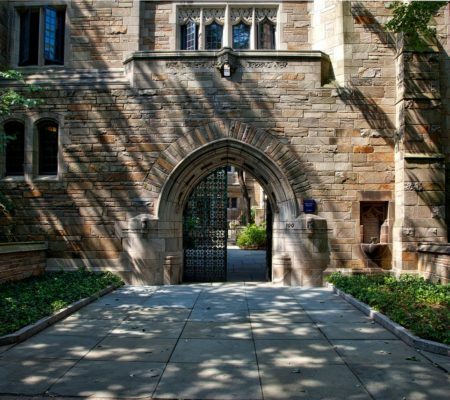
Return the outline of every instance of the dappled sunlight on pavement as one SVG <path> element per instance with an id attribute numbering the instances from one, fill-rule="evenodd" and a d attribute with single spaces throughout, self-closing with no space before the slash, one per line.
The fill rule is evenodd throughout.
<path id="1" fill-rule="evenodd" d="M 420 353 L 404 343 L 328 289 L 322 288 L 310 289 L 279 287 L 266 283 L 235 283 L 147 287 L 125 286 L 87 306 L 21 344 L 0 347 L 0 395 L 67 398 L 80 397 L 105 398 L 262 399 L 416 399 L 447 399 L 450 387 L 447 374 L 442 369 L 449 365 L 447 357 Z"/>

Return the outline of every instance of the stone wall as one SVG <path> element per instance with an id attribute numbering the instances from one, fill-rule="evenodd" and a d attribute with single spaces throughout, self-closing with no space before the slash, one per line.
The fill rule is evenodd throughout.
<path id="1" fill-rule="evenodd" d="M 32 276 L 40 275 L 44 273 L 46 265 L 46 243 L 18 243 L 0 244 L 0 283 L 8 281 L 20 280 Z"/>
<path id="2" fill-rule="evenodd" d="M 72 0 L 69 5 L 68 14 L 70 21 L 70 66 L 74 68 L 95 68 L 99 69 L 110 68 L 121 68 L 125 55 L 138 49 L 139 37 L 139 0 L 108 0 L 96 1 Z"/>
<path id="3" fill-rule="evenodd" d="M 442 128 L 440 132 L 441 139 L 440 144 L 441 151 L 445 154 L 445 162 L 446 180 L 445 185 L 446 189 L 446 212 L 447 226 L 450 226 L 450 139 L 450 4 L 447 4 L 436 19 L 437 25 L 437 35 L 439 43 L 440 55 L 440 87 L 442 98 L 442 103 L 441 108 L 442 114 L 441 118 Z M 447 240 L 450 240 L 449 236 Z"/>
<path id="4" fill-rule="evenodd" d="M 438 282 L 442 284 L 446 284 L 450 283 L 450 245 L 447 243 L 432 243 L 428 244 L 423 244 L 418 247 L 418 269 L 421 276 L 434 282 Z"/>
<path id="5" fill-rule="evenodd" d="M 8 45 L 7 47 L 8 42 L 7 19 L 8 14 L 7 11 L 7 4 L 2 2 L 0 5 L 0 68 L 4 67 L 7 63 Z"/>
<path id="6" fill-rule="evenodd" d="M 174 50 L 172 2 L 134 2 L 122 0 L 107 2 L 71 1 L 72 65 L 80 69 L 55 71 L 43 78 L 38 74 L 30 77 L 46 84 L 45 103 L 25 117 L 34 122 L 41 115 L 60 115 L 65 134 L 61 146 L 63 165 L 60 180 L 2 180 L 0 187 L 17 205 L 15 236 L 23 240 L 49 240 L 49 265 L 73 267 L 83 265 L 120 270 L 127 269 L 122 231 L 139 215 L 144 214 L 157 218 L 161 189 L 174 166 L 166 161 L 190 149 L 198 139 L 196 129 L 209 130 L 208 126 L 215 123 L 227 126 L 242 124 L 275 138 L 287 148 L 294 164 L 285 168 L 286 176 L 300 176 L 306 183 L 295 193 L 298 212 L 302 213 L 302 199 L 311 198 L 317 200 L 317 216 L 326 221 L 328 245 L 320 248 L 329 252 L 329 271 L 339 268 L 363 269 L 365 264 L 360 255 L 360 201 L 381 201 L 389 204 L 389 236 L 392 242 L 394 220 L 399 221 L 404 203 L 397 203 L 398 213 L 394 215 L 395 192 L 401 193 L 403 201 L 411 198 L 398 179 L 403 169 L 394 159 L 398 153 L 397 127 L 401 125 L 397 97 L 396 45 L 393 37 L 382 30 L 389 11 L 383 1 L 340 3 L 321 9 L 309 2 L 290 2 L 283 4 L 284 29 L 282 47 L 290 51 L 250 55 L 190 53 L 190 57 L 175 52 L 165 55 L 152 50 Z M 450 93 L 448 89 L 448 42 L 446 37 L 439 37 L 443 48 L 440 71 L 443 117 L 442 143 L 438 144 L 448 165 L 450 150 L 444 139 L 448 136 Z M 421 226 L 413 240 L 415 245 L 429 234 L 433 217 L 430 205 L 441 207 L 443 190 L 439 188 L 438 204 L 428 202 L 427 193 L 411 205 L 414 219 L 426 215 L 427 225 Z M 235 66 L 231 78 L 223 78 L 217 66 L 223 57 L 230 57 Z M 333 74 L 326 74 L 327 57 L 318 53 L 315 45 L 330 52 L 334 75 L 339 80 L 333 83 Z M 449 12 L 447 8 L 445 14 L 438 17 L 438 33 L 447 35 Z M 415 261 L 403 243 L 396 254 L 415 267 Z M 307 29 L 315 36 L 321 23 L 326 32 L 309 43 Z M 431 169 L 414 161 L 413 168 L 427 174 Z M 422 117 L 430 121 L 437 117 L 418 107 Z M 142 51 L 122 62 L 124 56 L 139 46 Z M 320 10 L 324 12 L 323 19 L 307 22 Z M 438 237 L 442 238 L 445 225 L 440 222 Z M 311 254 L 318 251 L 313 244 L 308 244 Z M 98 74 L 91 68 L 109 68 Z M 310 52 L 288 53 L 311 48 Z M 140 43 L 136 36 L 140 24 Z M 274 153 L 274 159 L 286 155 Z"/>

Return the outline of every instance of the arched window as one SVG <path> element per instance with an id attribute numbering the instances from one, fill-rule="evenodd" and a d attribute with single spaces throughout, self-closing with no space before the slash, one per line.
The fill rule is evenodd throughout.
<path id="1" fill-rule="evenodd" d="M 241 21 L 239 24 L 233 25 L 233 49 L 249 49 L 250 47 L 250 26 Z"/>
<path id="2" fill-rule="evenodd" d="M 258 49 L 275 49 L 275 24 L 270 21 L 270 20 L 266 18 L 258 24 Z"/>
<path id="3" fill-rule="evenodd" d="M 198 50 L 198 25 L 194 21 L 190 20 L 186 24 L 181 26 L 181 50 Z"/>
<path id="4" fill-rule="evenodd" d="M 38 131 L 39 149 L 38 172 L 39 175 L 57 175 L 58 167 L 58 125 L 52 121 L 43 121 L 37 124 Z"/>
<path id="5" fill-rule="evenodd" d="M 205 50 L 217 50 L 222 48 L 223 27 L 215 21 L 205 27 Z"/>
<path id="6" fill-rule="evenodd" d="M 5 175 L 10 176 L 19 176 L 24 174 L 24 126 L 21 122 L 15 121 L 11 121 L 4 124 L 4 130 L 6 142 L 5 153 Z"/>

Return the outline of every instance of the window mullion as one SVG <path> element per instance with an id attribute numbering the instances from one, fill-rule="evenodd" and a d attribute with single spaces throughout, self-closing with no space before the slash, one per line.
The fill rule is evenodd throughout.
<path id="1" fill-rule="evenodd" d="M 224 20 L 223 35 L 223 47 L 232 47 L 232 44 L 230 38 L 231 38 L 231 34 L 230 13 L 230 7 L 227 3 L 225 10 Z"/>
<path id="2" fill-rule="evenodd" d="M 39 12 L 39 31 L 38 52 L 38 64 L 39 66 L 43 66 L 45 64 L 44 53 L 45 39 L 44 41 L 45 29 L 45 20 L 44 7 L 40 7 Z"/>
<path id="3" fill-rule="evenodd" d="M 201 8 L 200 11 L 200 25 L 199 29 L 198 48 L 200 50 L 204 50 L 205 48 L 205 28 L 203 12 L 203 8 Z"/>
<path id="4" fill-rule="evenodd" d="M 250 50 L 255 50 L 257 47 L 257 41 L 256 34 L 257 36 L 256 21 L 255 8 L 253 8 L 252 11 L 252 17 L 250 35 Z"/>

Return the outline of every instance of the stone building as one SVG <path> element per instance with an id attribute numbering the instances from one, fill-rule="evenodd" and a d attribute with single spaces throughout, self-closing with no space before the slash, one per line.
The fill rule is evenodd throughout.
<path id="1" fill-rule="evenodd" d="M 446 204 L 450 204 L 445 185 L 449 162 L 450 84 L 450 7 L 443 7 L 435 19 L 438 41 L 422 54 L 411 52 L 382 27 L 391 14 L 386 1 L 357 1 L 311 0 L 258 1 L 60 0 L 6 0 L 0 4 L 0 62 L 25 73 L 28 80 L 45 86 L 43 105 L 31 110 L 18 110 L 0 122 L 1 134 L 15 134 L 16 140 L 8 142 L 0 164 L 0 191 L 17 206 L 14 222 L 16 240 L 48 240 L 47 267 L 111 269 L 133 283 L 179 283 L 184 264 L 183 211 L 194 188 L 214 170 L 225 165 L 240 167 L 252 174 L 262 186 L 270 204 L 272 280 L 294 285 L 321 285 L 324 272 L 391 269 L 396 273 L 416 271 L 422 243 L 447 243 Z M 439 276 L 443 272 L 427 271 Z"/>

